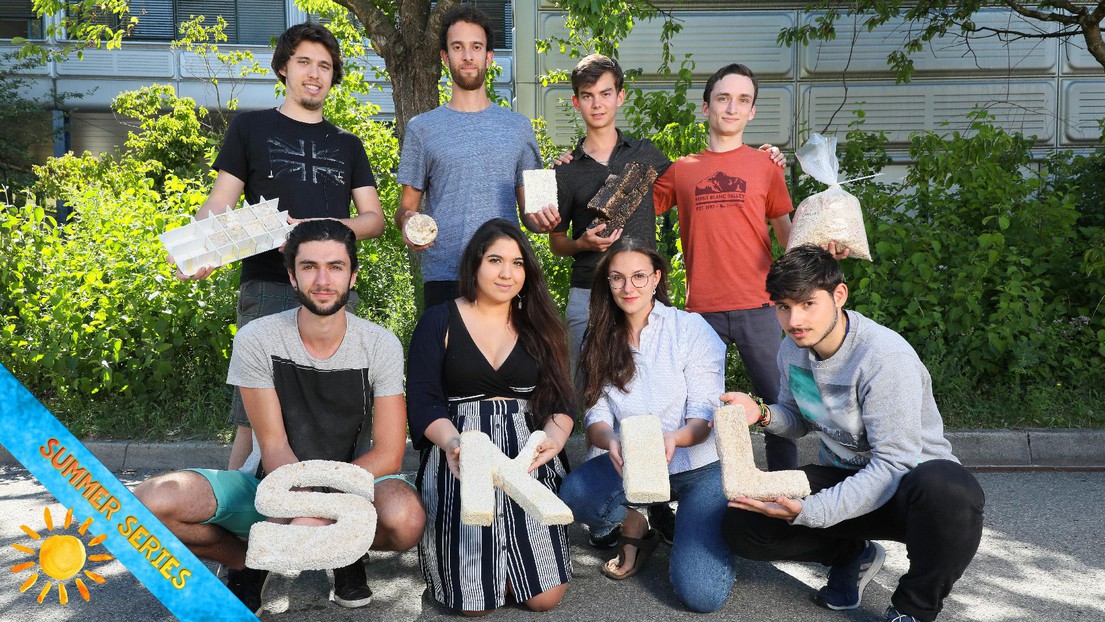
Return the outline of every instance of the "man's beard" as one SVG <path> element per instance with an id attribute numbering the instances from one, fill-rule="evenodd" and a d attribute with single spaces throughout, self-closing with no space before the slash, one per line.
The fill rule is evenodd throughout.
<path id="1" fill-rule="evenodd" d="M 487 70 L 485 68 L 474 76 L 469 77 L 465 75 L 457 68 L 450 67 L 450 72 L 454 85 L 462 90 L 469 91 L 475 91 L 484 87 L 486 83 Z"/>
<path id="2" fill-rule="evenodd" d="M 809 348 L 814 348 L 822 342 L 830 335 L 838 324 L 840 318 L 841 312 L 840 308 L 834 306 L 834 315 L 832 323 L 827 330 L 823 333 L 821 337 L 816 343 L 812 344 Z"/>
<path id="3" fill-rule="evenodd" d="M 317 111 L 323 108 L 325 98 L 314 100 L 304 96 L 297 99 L 297 103 L 303 108 L 310 111 Z"/>
<path id="4" fill-rule="evenodd" d="M 299 289 L 296 289 L 297 298 L 303 307 L 313 314 L 318 316 L 325 317 L 333 315 L 345 307 L 350 296 L 350 289 L 348 289 L 329 307 L 321 307 L 312 300 L 307 293 Z"/>

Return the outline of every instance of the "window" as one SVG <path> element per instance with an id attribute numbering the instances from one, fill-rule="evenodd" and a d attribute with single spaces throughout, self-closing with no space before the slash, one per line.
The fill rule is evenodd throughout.
<path id="1" fill-rule="evenodd" d="M 32 39 L 43 39 L 43 24 L 41 19 L 34 13 L 32 0 L 0 0 L 0 39 L 10 39 L 16 37 L 20 37 Z"/>
<path id="2" fill-rule="evenodd" d="M 510 0 L 466 0 L 466 2 L 474 5 L 487 15 L 491 23 L 494 39 L 494 49 L 501 50 L 511 50 L 513 46 L 513 12 Z"/>
<path id="3" fill-rule="evenodd" d="M 212 24 L 216 16 L 222 16 L 227 23 L 225 32 L 229 44 L 268 45 L 273 37 L 277 36 L 286 29 L 286 13 L 284 0 L 131 0 L 129 4 L 132 14 L 139 19 L 129 39 L 143 41 L 171 41 L 178 36 L 180 23 L 190 20 L 194 16 L 205 15 L 205 25 Z M 0 3 L 11 2 L 23 2 L 23 0 L 0 0 Z M 28 5 L 31 0 L 25 0 Z"/>

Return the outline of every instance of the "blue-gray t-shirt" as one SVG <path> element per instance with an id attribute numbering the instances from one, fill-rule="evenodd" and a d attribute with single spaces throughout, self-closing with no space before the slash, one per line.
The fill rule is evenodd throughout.
<path id="1" fill-rule="evenodd" d="M 479 112 L 458 112 L 443 105 L 410 119 L 403 143 L 397 181 L 425 193 L 425 212 L 437 221 L 439 232 L 433 246 L 422 252 L 422 273 L 424 282 L 457 280 L 460 258 L 467 243 L 482 224 L 494 218 L 517 220 L 517 189 L 523 185 L 523 171 L 542 168 L 540 154 L 531 122 L 526 117 L 494 104 Z"/>

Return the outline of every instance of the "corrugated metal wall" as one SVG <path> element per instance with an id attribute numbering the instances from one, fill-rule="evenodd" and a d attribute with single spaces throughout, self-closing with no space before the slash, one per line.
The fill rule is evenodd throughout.
<path id="1" fill-rule="evenodd" d="M 717 3 L 698 3 L 703 8 L 674 10 L 684 29 L 673 41 L 677 60 L 690 53 L 696 61 L 694 99 L 700 103 L 702 85 L 712 72 L 730 62 L 743 62 L 756 71 L 761 87 L 756 116 L 745 136 L 748 143 L 771 142 L 791 149 L 806 129 L 843 135 L 858 108 L 866 112 L 865 128 L 887 131 L 894 146 L 903 147 L 912 131 L 924 129 L 965 129 L 969 112 L 977 106 L 985 107 L 1005 128 L 1036 136 L 1040 148 L 1090 146 L 1100 137 L 1098 121 L 1105 117 L 1105 79 L 1102 67 L 1086 52 L 1082 40 L 1032 39 L 1005 41 L 995 37 L 965 44 L 951 37 L 935 40 L 915 58 L 916 73 L 909 84 L 897 84 L 885 58 L 906 37 L 907 23 L 891 23 L 853 38 L 849 24 L 838 23 L 836 40 L 790 49 L 775 42 L 781 28 L 813 21 L 819 14 L 805 14 L 796 8 L 771 9 L 759 2 L 754 9 L 717 9 Z M 618 51 L 623 67 L 645 69 L 640 84 L 646 88 L 665 88 L 665 78 L 653 73 L 659 62 L 660 23 L 645 23 L 637 26 Z M 571 96 L 570 85 L 556 85 L 538 89 L 533 113 L 546 116 L 555 139 L 565 142 L 574 132 L 569 118 L 557 113 L 558 101 Z M 979 25 L 1004 26 L 1054 33 L 1056 25 L 1025 21 L 1009 11 L 987 10 L 976 16 Z M 542 4 L 534 17 L 537 38 L 564 33 L 563 16 L 548 4 Z M 556 67 L 570 69 L 572 61 L 560 55 L 536 58 L 535 65 L 542 74 Z M 517 60 L 521 66 L 524 51 L 519 49 Z"/>
<path id="2" fill-rule="evenodd" d="M 1045 39 L 1005 42 L 995 38 L 964 44 L 951 38 L 936 41 L 917 57 L 913 83 L 896 85 L 884 57 L 905 35 L 906 24 L 891 24 L 859 36 L 854 47 L 847 26 L 839 24 L 837 40 L 802 48 L 787 48 L 775 43 L 780 29 L 817 18 L 799 11 L 800 3 L 748 2 L 735 9 L 731 3 L 696 0 L 673 13 L 685 26 L 674 42 L 677 62 L 690 53 L 696 61 L 694 101 L 700 101 L 702 84 L 715 69 L 730 62 L 745 62 L 757 72 L 761 85 L 757 114 L 745 137 L 749 143 L 770 142 L 791 149 L 806 129 L 843 134 L 857 109 L 865 111 L 867 129 L 887 131 L 895 145 L 902 147 L 911 132 L 921 129 L 963 129 L 967 113 L 977 105 L 986 107 L 1006 128 L 1036 136 L 1041 148 L 1091 146 L 1100 135 L 1098 121 L 1105 117 L 1105 79 L 1101 68 L 1076 40 Z M 134 41 L 115 51 L 87 50 L 83 61 L 53 64 L 39 71 L 30 95 L 45 97 L 53 90 L 87 93 L 83 99 L 73 100 L 75 122 L 85 114 L 105 112 L 116 93 L 155 82 L 174 84 L 180 93 L 210 107 L 217 97 L 201 79 L 209 70 L 191 53 L 171 51 L 166 43 Z M 513 54 L 501 49 L 495 58 L 504 68 L 499 92 L 508 98 L 516 96 L 515 109 L 528 115 L 544 115 L 555 140 L 566 144 L 575 132 L 570 115 L 558 110 L 571 93 L 569 85 L 540 86 L 537 77 L 553 68 L 571 68 L 575 63 L 558 53 L 540 57 L 525 41 L 564 32 L 563 17 L 548 0 L 539 3 L 521 2 L 495 16 L 512 34 Z M 619 49 L 623 66 L 646 69 L 639 84 L 646 89 L 668 88 L 668 79 L 651 73 L 659 63 L 660 23 L 641 23 Z M 238 94 L 243 110 L 277 105 L 271 75 L 246 78 Z M 307 18 L 290 0 L 244 0 L 254 9 L 279 4 L 288 24 Z M 1021 19 L 1006 11 L 990 10 L 978 15 L 980 25 L 1005 25 Z M 158 23 L 154 10 L 170 0 L 134 0 L 152 29 Z M 103 142 L 92 133 L 74 132 L 73 149 L 97 149 Z M 386 119 L 394 113 L 389 87 L 370 96 Z M 262 66 L 268 66 L 271 53 L 266 45 L 249 46 Z M 1020 25 L 1044 30 L 1055 27 L 1037 22 Z M 503 0 L 479 0 L 484 5 L 502 4 Z M 201 0 L 176 0 L 184 7 Z M 224 88 L 218 99 L 225 101 L 229 92 Z"/>

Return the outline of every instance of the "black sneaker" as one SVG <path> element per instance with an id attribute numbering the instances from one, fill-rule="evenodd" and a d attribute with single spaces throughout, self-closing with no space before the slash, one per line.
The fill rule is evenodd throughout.
<path id="1" fill-rule="evenodd" d="M 343 568 L 334 569 L 334 586 L 330 599 L 342 607 L 351 608 L 357 608 L 365 606 L 371 603 L 373 594 L 367 583 L 366 571 L 363 561 L 359 560 Z"/>
<path id="2" fill-rule="evenodd" d="M 593 548 L 606 550 L 615 548 L 617 545 L 622 532 L 620 525 L 616 525 L 609 534 L 602 536 L 589 535 L 588 541 Z"/>
<path id="3" fill-rule="evenodd" d="M 884 547 L 873 541 L 868 541 L 865 548 L 857 558 L 848 564 L 830 567 L 827 584 L 816 593 L 814 599 L 817 604 L 833 610 L 841 610 L 854 609 L 859 607 L 864 589 L 882 567 L 885 557 Z"/>
<path id="4" fill-rule="evenodd" d="M 673 545 L 675 526 L 675 514 L 671 507 L 668 503 L 657 503 L 649 506 L 649 522 L 650 526 L 659 532 L 664 542 L 669 545 Z"/>
<path id="5" fill-rule="evenodd" d="M 262 594 L 269 577 L 269 571 L 248 568 L 240 570 L 228 569 L 226 586 L 253 614 L 258 614 L 262 607 Z"/>

